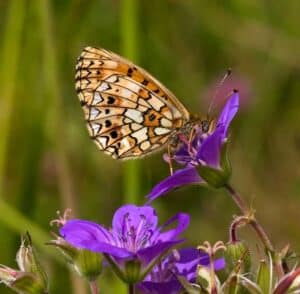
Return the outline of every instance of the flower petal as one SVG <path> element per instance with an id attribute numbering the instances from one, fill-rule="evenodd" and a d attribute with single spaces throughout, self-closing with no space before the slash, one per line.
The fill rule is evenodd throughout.
<path id="1" fill-rule="evenodd" d="M 175 278 L 171 280 L 166 282 L 161 283 L 155 282 L 146 281 L 139 284 L 138 285 L 139 290 L 143 293 L 146 294 L 167 294 L 165 293 L 172 294 L 178 294 L 182 287 L 179 281 Z"/>
<path id="2" fill-rule="evenodd" d="M 190 217 L 188 214 L 182 213 L 178 213 L 170 219 L 154 233 L 153 238 L 152 240 L 156 242 L 164 242 L 174 240 L 178 237 L 178 235 L 182 233 L 188 226 L 190 221 Z M 165 228 L 174 223 L 176 221 L 178 221 L 177 227 L 172 229 L 165 232 L 162 232 Z"/>
<path id="3" fill-rule="evenodd" d="M 66 222 L 64 226 L 60 228 L 60 235 L 69 243 L 75 247 L 80 248 L 86 249 L 91 251 L 110 254 L 122 258 L 127 258 L 132 256 L 132 253 L 127 250 L 123 248 L 119 248 L 113 245 L 112 235 L 103 227 L 95 223 L 88 221 L 84 220 L 80 220 L 74 219 Z"/>
<path id="4" fill-rule="evenodd" d="M 186 168 L 177 170 L 174 174 L 166 178 L 156 185 L 146 197 L 150 200 L 147 202 L 150 202 L 162 195 L 167 193 L 172 190 L 180 187 L 185 185 L 194 184 L 199 184 L 203 183 L 203 181 L 194 167 L 188 167 Z"/>
<path id="5" fill-rule="evenodd" d="M 178 240 L 165 242 L 161 242 L 156 244 L 155 245 L 144 248 L 138 251 L 137 254 L 138 257 L 142 262 L 145 266 L 146 265 L 151 262 L 154 258 L 160 257 L 160 255 L 164 254 L 164 253 L 175 245 L 184 241 L 183 238 L 182 240 Z"/>
<path id="6" fill-rule="evenodd" d="M 118 239 L 121 232 L 122 236 L 127 236 L 131 234 L 133 227 L 135 232 L 142 236 L 145 232 L 144 233 L 144 229 L 156 231 L 158 220 L 155 210 L 149 206 L 141 206 L 141 207 L 130 204 L 121 207 L 116 211 L 113 218 L 112 227 L 112 231 L 115 238 Z M 141 236 L 136 236 L 137 239 Z"/>
<path id="7" fill-rule="evenodd" d="M 238 92 L 234 92 L 225 105 L 219 117 L 217 124 L 217 129 L 219 126 L 223 126 L 224 127 L 223 132 L 223 139 L 225 139 L 227 135 L 228 128 L 232 120 L 236 114 L 238 110 L 239 106 L 239 94 Z"/>
<path id="8" fill-rule="evenodd" d="M 221 147 L 223 142 L 224 127 L 219 127 L 208 137 L 204 140 L 202 144 L 200 149 L 198 150 L 197 159 L 212 167 L 218 168 L 220 164 Z"/>
<path id="9" fill-rule="evenodd" d="M 218 258 L 220 259 L 216 259 L 214 262 L 214 269 L 217 270 L 223 270 L 221 269 L 225 268 L 226 265 L 225 260 L 224 258 Z"/>

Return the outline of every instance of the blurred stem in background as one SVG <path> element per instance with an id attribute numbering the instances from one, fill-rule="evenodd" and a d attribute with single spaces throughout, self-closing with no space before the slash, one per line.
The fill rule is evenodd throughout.
<path id="1" fill-rule="evenodd" d="M 77 209 L 77 204 L 74 195 L 74 191 L 68 158 L 62 138 L 64 137 L 63 130 L 63 119 L 61 110 L 63 109 L 62 105 L 61 86 L 59 82 L 60 73 L 57 58 L 56 43 L 53 31 L 52 10 L 51 1 L 47 0 L 35 0 L 36 9 L 41 24 L 43 40 L 43 56 L 45 89 L 44 90 L 44 98 L 49 100 L 49 106 L 46 125 L 47 125 L 49 131 L 48 135 L 53 145 L 58 176 L 58 185 L 63 208 L 71 208 L 76 215 Z M 84 281 L 80 279 L 71 273 L 72 289 L 74 293 L 86 293 L 86 287 Z"/>
<path id="2" fill-rule="evenodd" d="M 120 15 L 121 13 L 121 26 L 120 30 L 121 36 L 121 51 L 122 55 L 136 63 L 138 63 L 138 50 L 137 46 L 138 26 L 138 0 L 121 0 Z M 141 171 L 141 162 L 138 160 L 132 160 L 124 163 L 123 176 L 125 203 L 138 203 L 141 196 L 141 187 L 140 183 L 141 179 L 140 177 Z"/>

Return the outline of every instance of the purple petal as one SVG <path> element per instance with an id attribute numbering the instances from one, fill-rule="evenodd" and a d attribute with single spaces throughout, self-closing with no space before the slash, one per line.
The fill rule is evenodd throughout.
<path id="1" fill-rule="evenodd" d="M 232 120 L 236 114 L 238 110 L 239 106 L 239 94 L 238 92 L 234 92 L 225 105 L 219 117 L 217 124 L 217 129 L 219 125 L 224 127 L 223 132 L 223 139 L 226 138 L 227 134 L 228 128 Z"/>
<path id="2" fill-rule="evenodd" d="M 177 170 L 174 174 L 166 178 L 156 185 L 146 197 L 150 200 L 147 202 L 150 202 L 162 195 L 165 194 L 174 189 L 186 185 L 195 184 L 199 184 L 203 183 L 203 181 L 200 177 L 197 171 L 194 167 L 188 167 L 186 168 Z"/>
<path id="3" fill-rule="evenodd" d="M 112 231 L 116 239 L 120 233 L 124 236 L 129 235 L 134 227 L 140 234 L 144 234 L 144 227 L 148 230 L 156 230 L 157 226 L 158 220 L 155 210 L 149 206 L 144 206 L 140 207 L 130 204 L 121 207 L 116 211 L 113 218 L 112 227 Z M 139 236 L 135 237 L 139 239 Z M 141 223 L 143 226 L 141 227 Z M 142 228 L 138 230 L 138 228 Z"/>
<path id="4" fill-rule="evenodd" d="M 179 281 L 174 277 L 175 278 L 169 281 L 160 283 L 158 282 L 154 282 L 146 281 L 139 284 L 138 285 L 139 290 L 143 293 L 146 294 L 167 294 L 165 293 L 172 294 L 178 294 L 182 287 Z"/>
<path id="5" fill-rule="evenodd" d="M 190 217 L 188 214 L 182 213 L 178 213 L 167 221 L 166 223 L 155 232 L 153 236 L 153 240 L 160 242 L 164 242 L 174 240 L 188 227 L 190 221 Z M 162 232 L 165 228 L 174 223 L 176 221 L 178 222 L 177 227 L 172 229 L 165 232 Z"/>
<path id="6" fill-rule="evenodd" d="M 226 262 L 225 264 L 225 259 L 223 258 L 218 258 L 220 259 L 216 259 L 214 262 L 214 269 L 217 270 L 223 270 L 221 269 L 225 268 Z"/>
<path id="7" fill-rule="evenodd" d="M 89 221 L 76 219 L 73 219 L 66 222 L 59 230 L 62 237 L 75 246 L 79 246 L 83 242 L 111 242 L 111 234 L 105 228 L 98 224 Z"/>
<path id="8" fill-rule="evenodd" d="M 121 258 L 128 258 L 132 256 L 132 253 L 125 249 L 113 245 L 114 242 L 110 233 L 103 227 L 95 223 L 88 221 L 82 220 L 78 220 L 74 219 L 66 222 L 64 226 L 60 228 L 60 233 L 63 238 L 69 243 L 75 247 L 80 248 L 86 249 L 91 251 L 103 253 L 107 253 Z"/>
<path id="9" fill-rule="evenodd" d="M 212 167 L 218 168 L 220 164 L 221 147 L 223 142 L 224 127 L 220 127 L 215 130 L 213 134 L 206 138 L 203 142 L 200 149 L 198 150 L 197 159 L 202 161 L 206 164 Z"/>
<path id="10" fill-rule="evenodd" d="M 154 258 L 158 257 L 163 254 L 168 250 L 175 245 L 184 241 L 185 240 L 174 240 L 176 241 L 161 242 L 149 247 L 145 248 L 142 249 L 137 252 L 137 255 L 144 265 L 150 263 Z"/>

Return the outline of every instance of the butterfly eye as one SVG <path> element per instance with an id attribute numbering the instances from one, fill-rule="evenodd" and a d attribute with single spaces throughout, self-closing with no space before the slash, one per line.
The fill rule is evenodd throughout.
<path id="1" fill-rule="evenodd" d="M 203 133 L 207 133 L 209 131 L 210 127 L 210 122 L 207 120 L 202 120 L 201 123 L 201 129 Z"/>

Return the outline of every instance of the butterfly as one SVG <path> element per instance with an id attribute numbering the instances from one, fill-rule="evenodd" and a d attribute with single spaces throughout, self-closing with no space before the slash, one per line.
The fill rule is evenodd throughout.
<path id="1" fill-rule="evenodd" d="M 100 150 L 116 159 L 134 159 L 150 154 L 166 146 L 170 149 L 176 148 L 184 136 L 190 138 L 195 125 L 200 126 L 203 132 L 209 132 L 212 127 L 212 120 L 192 115 L 175 96 L 175 95 L 145 70 L 115 53 L 100 48 L 86 47 L 79 56 L 76 67 L 75 85 L 84 114 L 89 134 Z"/>

